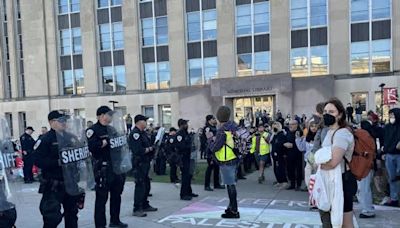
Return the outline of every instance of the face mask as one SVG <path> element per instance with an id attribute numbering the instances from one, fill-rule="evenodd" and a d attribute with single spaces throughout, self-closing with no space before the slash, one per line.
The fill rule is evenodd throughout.
<path id="1" fill-rule="evenodd" d="M 275 128 L 274 127 L 273 132 L 277 133 L 275 132 L 278 132 L 278 130 L 279 129 Z"/>
<path id="2" fill-rule="evenodd" d="M 334 124 L 335 124 L 336 120 L 336 119 L 333 115 L 327 114 L 325 114 L 323 115 L 324 121 L 325 126 L 329 126 L 328 127 Z"/>
<path id="3" fill-rule="evenodd" d="M 395 118 L 390 118 L 390 123 L 393 124 L 397 121 L 396 120 Z"/>

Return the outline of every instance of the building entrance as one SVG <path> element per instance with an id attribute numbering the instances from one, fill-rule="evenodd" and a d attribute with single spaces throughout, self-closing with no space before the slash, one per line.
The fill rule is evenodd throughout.
<path id="1" fill-rule="evenodd" d="M 258 97 L 248 97 L 234 98 L 233 103 L 235 120 L 238 124 L 241 119 L 245 119 L 245 122 L 250 123 L 253 127 L 258 121 L 255 119 L 259 118 L 259 121 L 263 115 L 265 110 L 271 119 L 274 115 L 275 103 L 275 96 L 260 96 Z"/>

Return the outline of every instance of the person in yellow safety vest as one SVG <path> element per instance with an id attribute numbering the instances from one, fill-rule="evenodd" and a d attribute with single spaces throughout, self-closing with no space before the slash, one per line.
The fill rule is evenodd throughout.
<path id="1" fill-rule="evenodd" d="M 230 121 L 231 111 L 229 107 L 225 106 L 219 106 L 216 116 L 221 126 L 217 131 L 216 136 L 210 131 L 206 133 L 206 135 L 208 142 L 208 147 L 213 154 L 219 164 L 220 168 L 220 172 L 222 179 L 223 184 L 227 186 L 227 188 L 229 199 L 229 205 L 225 211 L 226 212 L 220 216 L 223 218 L 240 218 L 240 215 L 238 211 L 237 195 L 236 186 L 237 169 L 239 162 L 236 152 L 237 148 L 235 146 L 235 139 L 237 132 L 238 128 L 236 124 L 232 121 Z"/>
<path id="2" fill-rule="evenodd" d="M 271 163 L 270 152 L 270 137 L 269 133 L 265 132 L 265 128 L 263 124 L 259 124 L 258 126 L 258 130 L 254 136 L 252 138 L 252 144 L 251 148 L 250 153 L 254 154 L 255 152 L 255 156 L 259 166 L 259 176 L 258 181 L 261 185 L 265 180 L 264 173 L 265 165 Z"/>

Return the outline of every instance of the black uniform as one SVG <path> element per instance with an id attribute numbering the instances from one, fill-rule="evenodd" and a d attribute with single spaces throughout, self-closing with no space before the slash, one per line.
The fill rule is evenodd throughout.
<path id="1" fill-rule="evenodd" d="M 45 228 L 51 228 L 56 227 L 61 223 L 63 216 L 65 220 L 65 227 L 71 228 L 78 227 L 77 223 L 78 219 L 77 215 L 78 211 L 77 203 L 78 201 L 77 197 L 72 196 L 66 193 L 64 184 L 64 180 L 61 166 L 59 164 L 59 148 L 57 140 L 57 136 L 55 130 L 52 129 L 42 137 L 35 145 L 35 163 L 42 171 L 42 178 L 39 190 L 43 195 L 40 205 L 40 210 L 43 217 L 44 225 Z M 61 203 L 63 206 L 63 213 L 61 213 Z"/>
<path id="2" fill-rule="evenodd" d="M 271 152 L 273 160 L 273 163 L 274 173 L 278 183 L 286 183 L 287 181 L 287 174 L 286 169 L 287 165 L 285 157 L 287 152 L 285 147 L 283 145 L 287 140 L 285 135 L 284 132 L 280 131 L 274 135 L 271 144 L 272 148 L 272 152 Z"/>
<path id="3" fill-rule="evenodd" d="M 167 135 L 164 140 L 164 148 L 167 158 L 170 168 L 170 182 L 173 183 L 178 183 L 179 181 L 179 179 L 177 175 L 177 168 L 180 163 L 180 157 L 177 153 L 175 146 L 175 142 L 176 140 L 175 136 L 169 135 Z"/>
<path id="4" fill-rule="evenodd" d="M 168 136 L 169 135 L 164 135 L 162 139 L 161 138 L 161 142 L 158 147 L 157 152 L 156 160 L 155 164 L 154 171 L 157 175 L 166 175 L 166 171 L 167 153 L 166 148 L 167 144 L 166 144 Z"/>
<path id="5" fill-rule="evenodd" d="M 296 188 L 294 187 L 300 188 L 302 183 L 303 177 L 303 152 L 299 151 L 295 142 L 296 136 L 295 137 L 295 132 L 291 132 L 289 130 L 286 136 L 287 138 L 287 142 L 288 142 L 293 144 L 293 148 L 289 149 L 287 149 L 287 170 L 291 188 Z M 302 132 L 300 129 L 296 130 L 300 132 L 300 136 L 302 136 Z"/>
<path id="6" fill-rule="evenodd" d="M 35 141 L 30 134 L 24 133 L 20 138 L 21 147 L 22 151 L 26 152 L 28 154 L 23 154 L 23 158 L 24 166 L 23 165 L 24 181 L 26 182 L 30 182 L 34 180 L 33 177 L 32 169 L 34 161 L 33 153 L 35 142 Z"/>
<path id="7" fill-rule="evenodd" d="M 192 146 L 191 137 L 187 130 L 179 130 L 176 135 L 175 146 L 176 150 L 178 154 L 181 158 L 181 166 L 180 166 L 182 174 L 182 179 L 180 197 L 182 198 L 187 197 L 192 198 L 193 194 L 191 186 L 190 165 L 190 158 Z"/>
<path id="8" fill-rule="evenodd" d="M 106 223 L 105 206 L 107 202 L 109 192 L 110 194 L 110 223 L 116 224 L 120 224 L 120 217 L 121 195 L 123 191 L 125 180 L 125 174 L 115 174 L 112 167 L 110 155 L 110 139 L 109 135 L 110 130 L 113 130 L 111 126 L 104 126 L 98 122 L 86 130 L 86 134 L 88 139 L 89 149 L 92 154 L 95 161 L 94 173 L 96 182 L 95 216 L 94 214 L 96 227 L 105 227 Z M 104 138 L 108 142 L 106 146 L 102 148 Z"/>
<path id="9" fill-rule="evenodd" d="M 133 211 L 143 211 L 150 207 L 148 199 L 149 194 L 150 190 L 150 181 L 149 174 L 150 164 L 152 153 L 146 153 L 146 149 L 150 148 L 151 146 L 150 140 L 147 135 L 145 131 L 141 131 L 139 128 L 135 127 L 131 132 L 129 136 L 128 141 L 129 147 L 132 152 L 132 161 L 135 180 L 135 186 Z"/>
<path id="10" fill-rule="evenodd" d="M 219 168 L 218 163 L 214 161 L 212 154 L 212 153 L 208 147 L 207 142 L 206 133 L 208 132 L 212 132 L 215 137 L 217 131 L 216 127 L 211 125 L 207 123 L 205 127 L 203 129 L 203 133 L 201 137 L 201 144 L 205 144 L 206 152 L 206 156 L 208 165 L 207 169 L 205 173 L 205 183 L 204 187 L 206 188 L 210 187 L 211 177 L 211 172 L 213 172 L 213 176 L 214 188 L 219 188 L 221 187 L 219 177 Z"/>

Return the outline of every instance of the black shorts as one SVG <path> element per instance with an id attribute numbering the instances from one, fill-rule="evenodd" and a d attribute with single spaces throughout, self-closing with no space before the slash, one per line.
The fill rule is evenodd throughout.
<path id="1" fill-rule="evenodd" d="M 356 179 L 353 174 L 349 171 L 346 172 L 342 174 L 343 185 L 344 205 L 344 213 L 353 211 L 353 198 L 355 195 L 357 191 L 357 183 Z"/>

